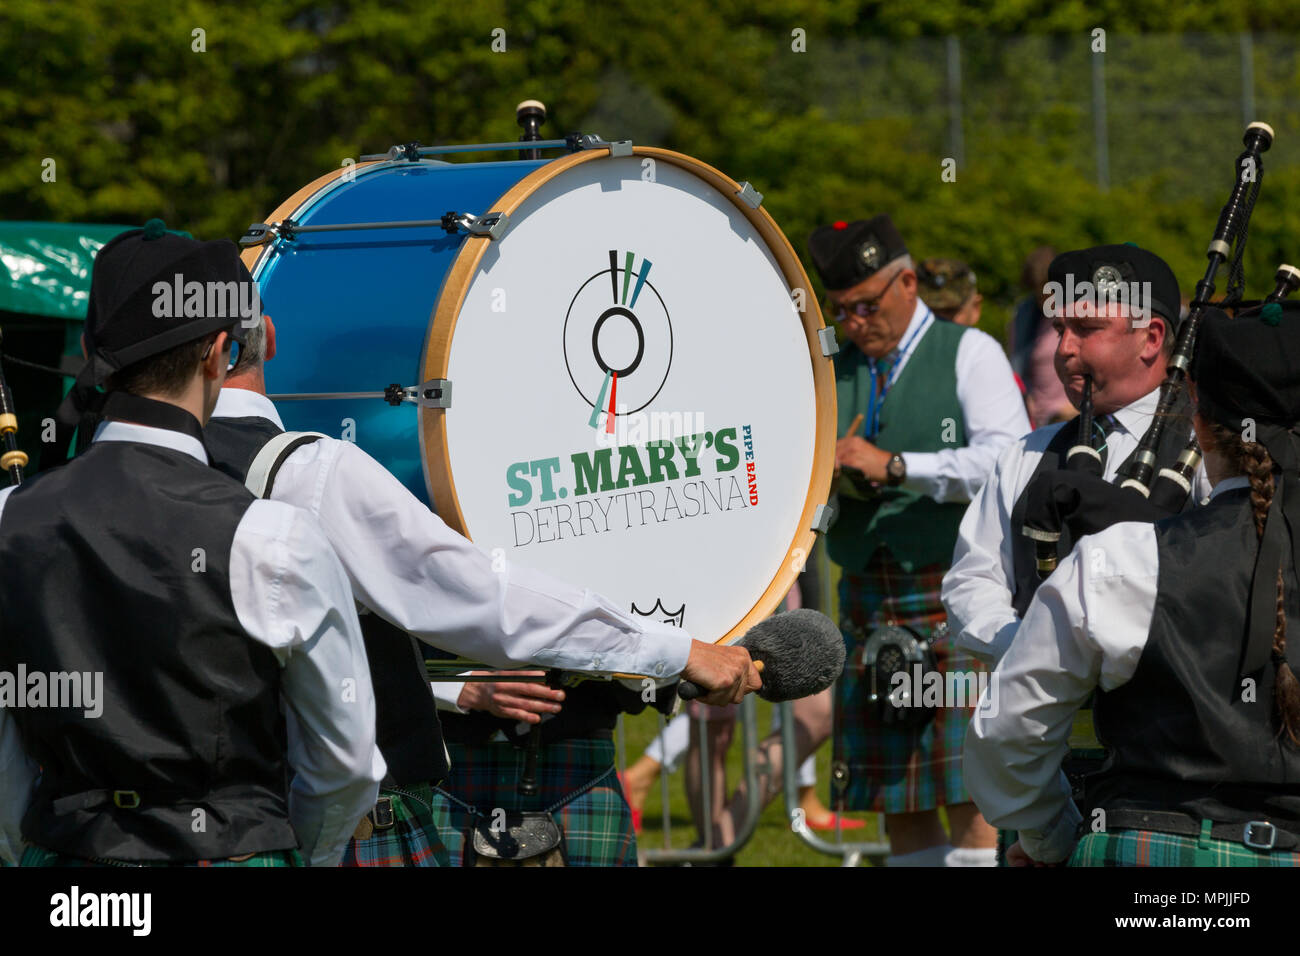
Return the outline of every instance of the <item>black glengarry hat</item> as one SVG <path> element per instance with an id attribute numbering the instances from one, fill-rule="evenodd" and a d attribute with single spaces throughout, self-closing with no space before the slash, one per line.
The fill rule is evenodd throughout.
<path id="1" fill-rule="evenodd" d="M 825 287 L 831 290 L 848 289 L 868 279 L 887 263 L 907 254 L 907 248 L 889 216 L 882 214 L 871 219 L 848 222 L 840 221 L 820 227 L 812 232 L 808 241 L 810 255 Z"/>
<path id="2" fill-rule="evenodd" d="M 161 220 L 154 219 L 143 228 L 123 232 L 101 248 L 94 262 L 85 329 L 85 343 L 91 369 L 86 373 L 92 384 L 99 384 L 114 371 L 218 331 L 227 331 L 241 344 L 246 336 L 246 322 L 261 317 L 238 315 L 238 303 L 252 299 L 253 279 L 240 259 L 236 245 L 228 240 L 200 241 L 167 232 Z M 178 284 L 183 288 L 197 282 L 200 288 L 215 290 L 214 296 L 203 295 L 204 306 L 198 310 L 172 308 L 172 289 Z"/>
<path id="3" fill-rule="evenodd" d="M 1181 295 L 1178 280 L 1169 265 L 1158 256 L 1131 243 L 1098 246 L 1062 253 L 1051 262 L 1048 273 L 1048 285 L 1044 290 L 1048 297 L 1047 309 L 1055 293 L 1062 307 L 1068 304 L 1063 298 L 1073 289 L 1072 302 L 1087 296 L 1089 288 L 1101 296 L 1128 295 L 1134 283 L 1138 283 L 1138 295 L 1143 296 L 1144 283 L 1150 283 L 1149 299 L 1128 300 L 1130 304 L 1140 308 L 1149 308 L 1152 314 L 1161 316 L 1168 322 L 1170 331 L 1175 331 L 1180 321 Z"/>

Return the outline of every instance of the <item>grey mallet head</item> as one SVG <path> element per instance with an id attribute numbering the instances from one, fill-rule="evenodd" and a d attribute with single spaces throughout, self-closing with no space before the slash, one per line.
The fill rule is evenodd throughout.
<path id="1" fill-rule="evenodd" d="M 771 702 L 794 700 L 814 695 L 828 688 L 842 673 L 846 656 L 844 641 L 840 631 L 826 615 L 811 609 L 803 608 L 775 615 L 751 628 L 737 643 L 749 650 L 753 659 L 764 663 L 760 696 Z"/>
<path id="2" fill-rule="evenodd" d="M 835 624 L 822 613 L 809 609 L 799 609 L 775 615 L 757 624 L 734 644 L 747 648 L 754 660 L 763 662 L 762 685 L 757 694 L 770 702 L 780 702 L 799 699 L 819 693 L 829 687 L 840 675 L 844 666 L 846 654 L 842 636 Z M 679 685 L 679 695 L 686 701 L 702 696 L 704 692 L 688 680 Z"/>

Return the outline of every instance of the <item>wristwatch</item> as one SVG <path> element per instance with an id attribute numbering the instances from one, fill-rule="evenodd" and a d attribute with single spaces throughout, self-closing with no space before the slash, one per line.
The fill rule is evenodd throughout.
<path id="1" fill-rule="evenodd" d="M 901 454 L 896 453 L 892 455 L 886 467 L 886 473 L 887 477 L 886 484 L 889 486 L 896 486 L 901 484 L 906 478 L 906 466 Z"/>

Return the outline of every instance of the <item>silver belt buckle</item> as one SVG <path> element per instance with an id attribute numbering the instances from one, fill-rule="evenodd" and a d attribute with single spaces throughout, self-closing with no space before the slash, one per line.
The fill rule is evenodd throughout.
<path id="1" fill-rule="evenodd" d="M 1265 851 L 1273 849 L 1276 841 L 1276 829 L 1273 824 L 1266 821 L 1251 821 L 1244 825 L 1243 836 L 1243 842 L 1245 846 L 1255 849 Z M 1267 828 L 1267 835 L 1266 842 L 1262 842 L 1256 839 L 1254 835 L 1256 828 Z"/>

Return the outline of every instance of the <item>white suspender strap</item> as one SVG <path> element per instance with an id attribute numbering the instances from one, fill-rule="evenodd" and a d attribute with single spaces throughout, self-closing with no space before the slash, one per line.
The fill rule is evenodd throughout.
<path id="1" fill-rule="evenodd" d="M 316 432 L 285 432 L 273 438 L 265 444 L 255 457 L 249 469 L 245 483 L 249 491 L 259 498 L 269 498 L 272 490 L 276 474 L 283 463 L 297 448 L 329 436 Z"/>

